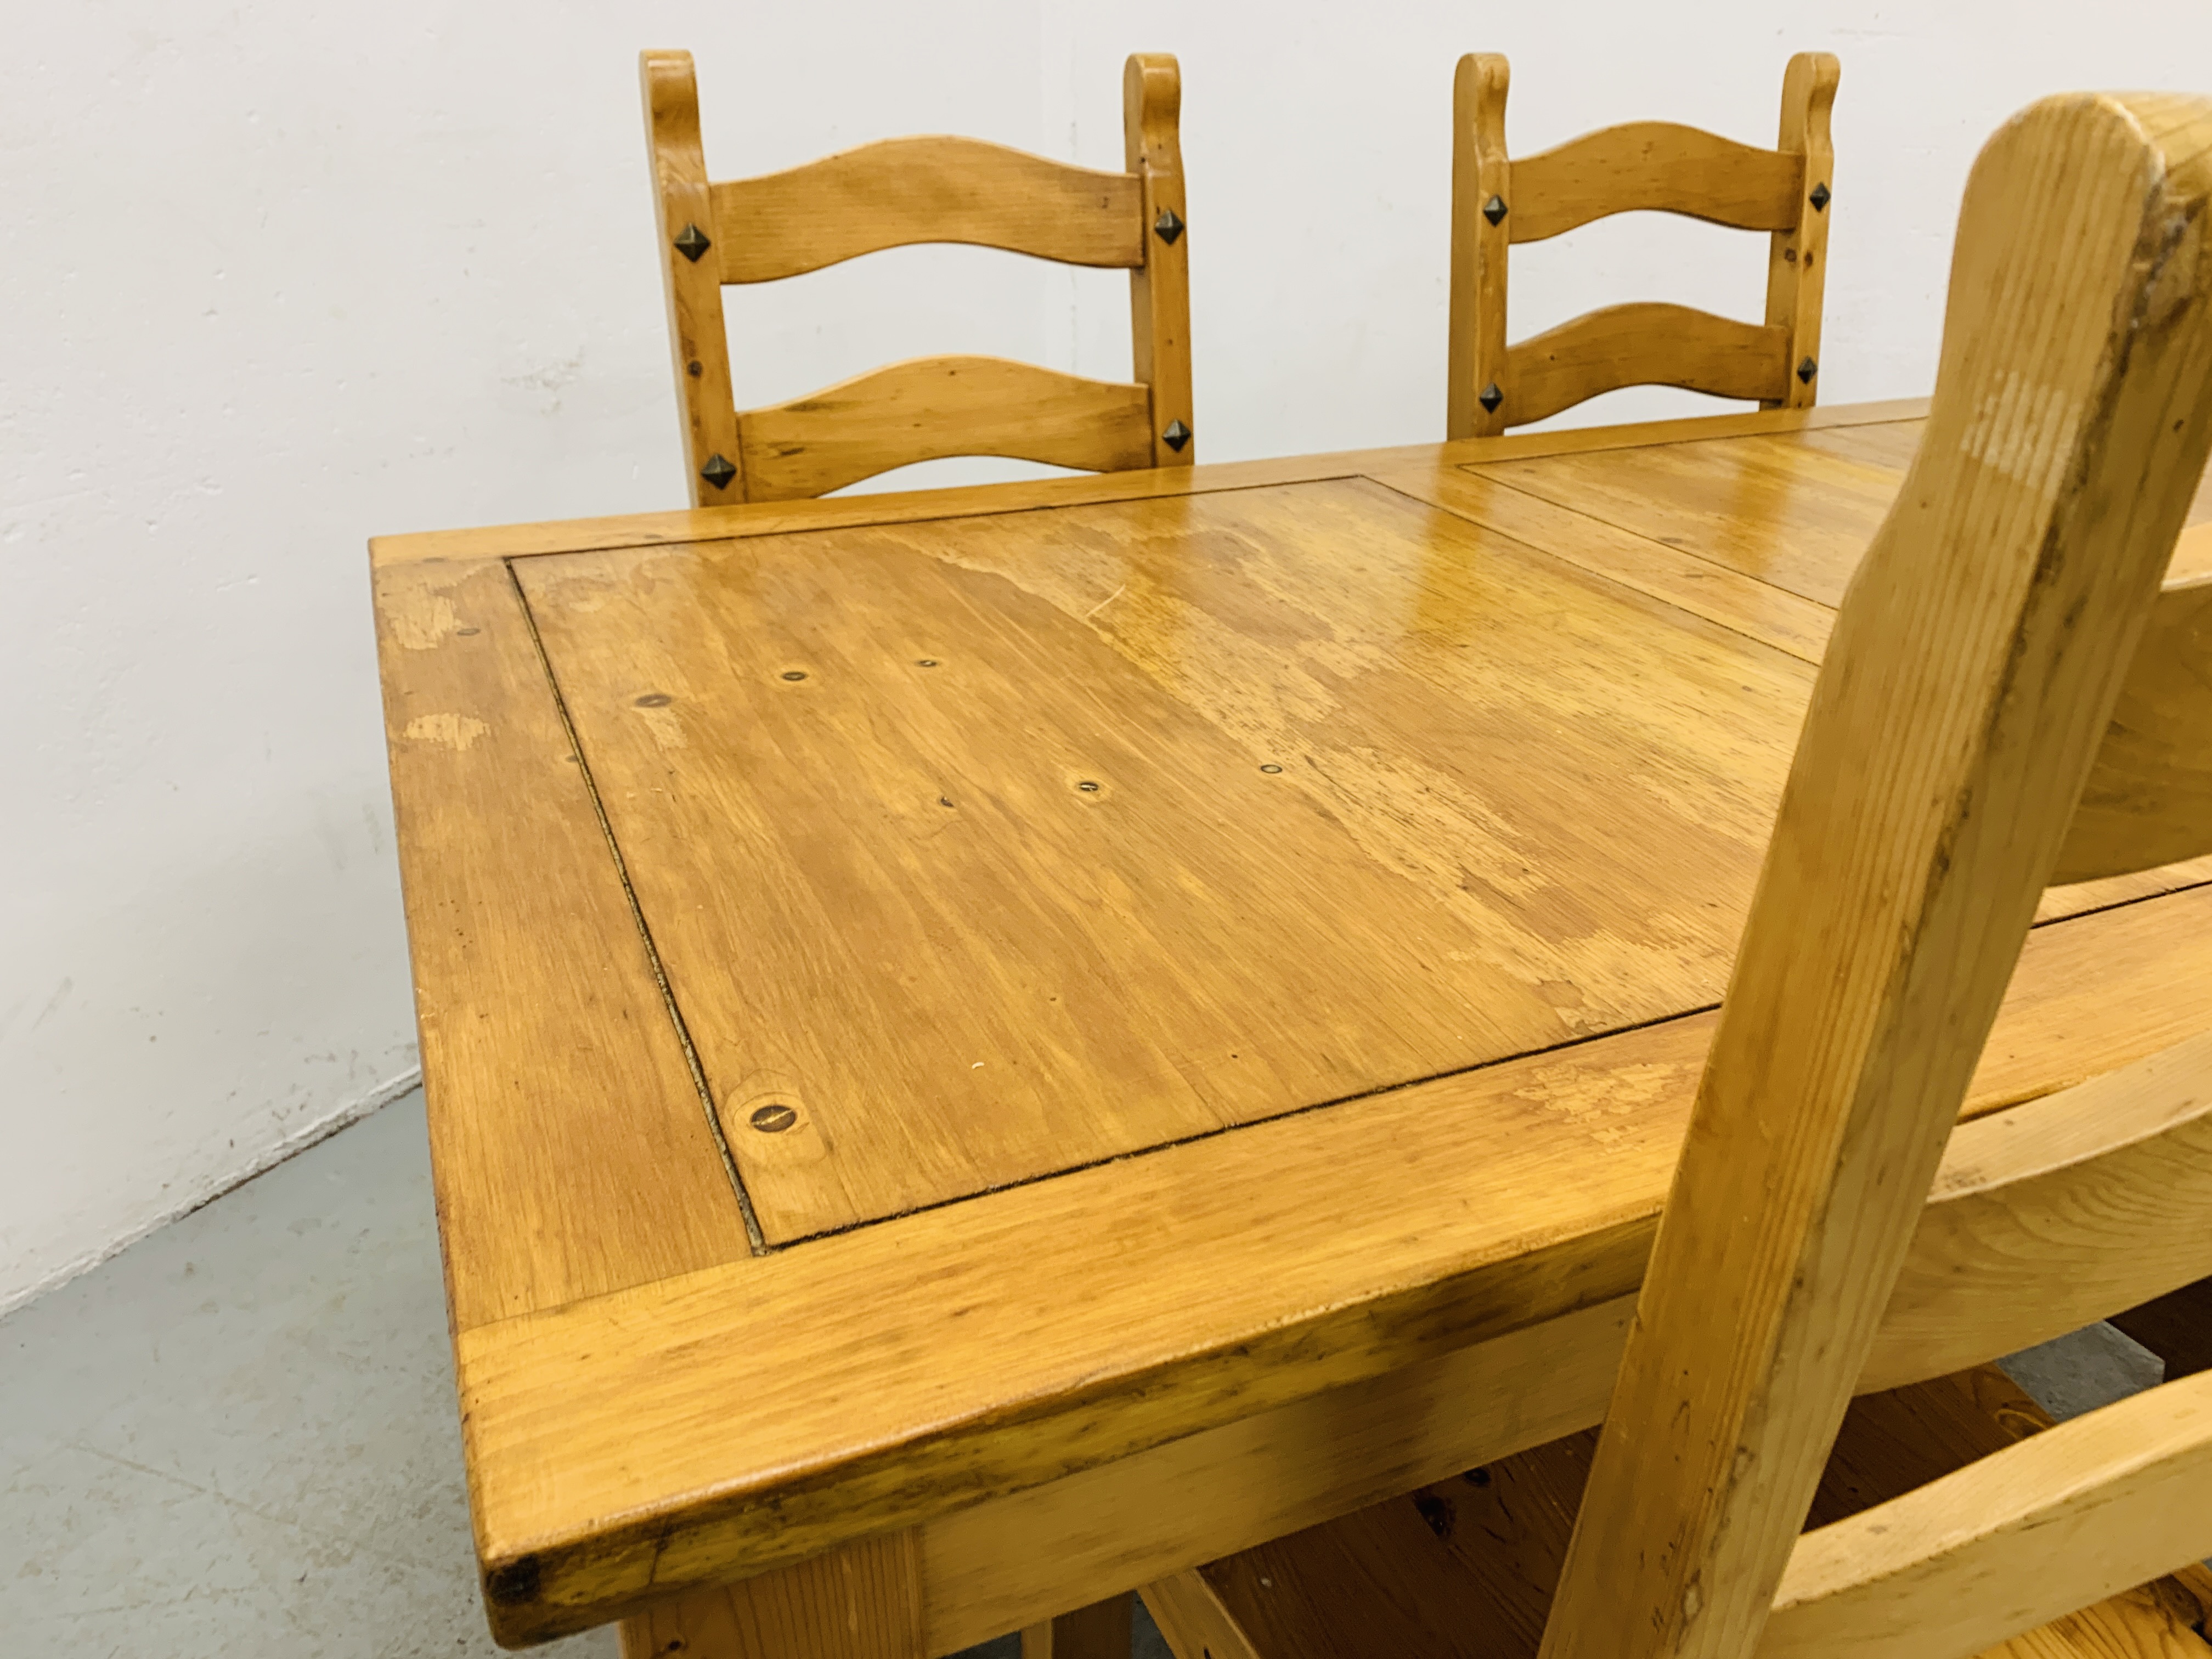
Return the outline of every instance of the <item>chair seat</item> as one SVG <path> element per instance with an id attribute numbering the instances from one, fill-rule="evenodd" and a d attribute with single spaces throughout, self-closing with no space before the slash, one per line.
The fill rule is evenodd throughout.
<path id="1" fill-rule="evenodd" d="M 1180 1659 L 1534 1659 L 1598 1437 L 1593 1429 L 1202 1567 L 1144 1591 L 1149 1607 Z M 1814 1502 L 1808 1526 L 1826 1525 L 1909 1491 L 2048 1426 L 2051 1420 L 1996 1366 L 1987 1366 L 1856 1401 L 1847 1415 Z M 2009 1659 L 2199 1659 L 2212 1654 L 2203 1632 L 2212 1610 L 2212 1574 L 2197 1566 L 2064 1617 L 1989 1650 Z"/>

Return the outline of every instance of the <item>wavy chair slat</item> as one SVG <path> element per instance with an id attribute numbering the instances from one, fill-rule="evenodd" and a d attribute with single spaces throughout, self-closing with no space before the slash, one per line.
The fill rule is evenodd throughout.
<path id="1" fill-rule="evenodd" d="M 2051 1429 L 1887 1503 L 1802 1536 L 1792 1553 L 1757 1652 L 1760 1659 L 1850 1659 L 1875 1651 L 1890 1659 L 1950 1659 L 1975 1653 L 2212 1552 L 2212 1372 L 2156 1388 Z"/>
<path id="2" fill-rule="evenodd" d="M 1698 128 L 1661 121 L 1638 121 L 1599 130 L 1511 164 L 1515 203 L 1506 223 L 1513 244 L 1545 240 L 1605 216 L 1636 210 L 1667 211 L 1741 229 L 1777 231 L 1792 228 L 1797 222 L 1805 164 L 1803 156 L 1748 146 Z"/>
<path id="3" fill-rule="evenodd" d="M 1510 349 L 1504 381 L 1516 421 L 1536 422 L 1611 390 L 1638 385 L 1665 385 L 1734 398 L 1775 400 L 1784 396 L 1789 376 L 1790 334 L 1785 328 L 1749 324 L 1678 305 L 1644 302 L 1611 307 L 1585 314 Z"/>
<path id="4" fill-rule="evenodd" d="M 787 404 L 744 411 L 739 416 L 740 441 L 752 500 L 770 501 L 811 497 L 911 462 L 963 455 L 994 455 L 1095 471 L 1136 468 L 1151 465 L 1150 393 L 1143 385 L 1096 381 L 1018 362 L 984 356 L 944 356 L 914 360 L 872 371 Z"/>
<path id="5" fill-rule="evenodd" d="M 919 136 L 874 142 L 778 173 L 712 185 L 712 203 L 721 281 L 738 284 L 775 280 L 809 272 L 872 252 L 923 243 L 969 244 L 1019 252 L 1063 264 L 1129 269 L 1144 264 L 1140 179 L 1130 174 L 1081 168 L 988 142 L 953 136 Z"/>
<path id="6" fill-rule="evenodd" d="M 2152 868 L 2212 852 L 2212 574 L 2203 574 L 2162 590 L 2138 647 L 2059 859 L 2057 882 L 2069 882 Z"/>
<path id="7" fill-rule="evenodd" d="M 1886 1389 L 2020 1351 L 2158 1297 L 2212 1273 L 2212 1032 L 2088 1082 L 1962 1125 L 1953 1133 L 1864 1366 L 1860 1389 Z"/>

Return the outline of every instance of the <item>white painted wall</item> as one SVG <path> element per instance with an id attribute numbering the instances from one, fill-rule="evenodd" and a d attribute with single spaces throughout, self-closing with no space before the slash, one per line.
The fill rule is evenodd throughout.
<path id="1" fill-rule="evenodd" d="M 362 548 L 370 532 L 670 507 L 684 500 L 634 81 L 638 47 L 688 45 L 701 62 L 709 162 L 720 175 L 766 170 L 876 136 L 958 130 L 1099 166 L 1119 166 L 1119 62 L 1135 48 L 1177 52 L 1185 71 L 1199 445 L 1208 459 L 1427 439 L 1441 432 L 1450 72 L 1461 51 L 1504 49 L 1516 65 L 1510 139 L 1522 151 L 1630 115 L 1670 116 L 1770 143 L 1783 62 L 1793 48 L 1827 46 L 1844 60 L 1823 392 L 1832 401 L 1920 392 L 1929 380 L 1957 191 L 1980 137 L 2033 95 L 2082 84 L 2212 87 L 2212 11 L 2201 0 L 1911 3 L 1323 4 L 973 0 L 828 5 L 389 0 L 374 8 L 257 0 L 75 0 L 10 9 L 0 49 L 0 1309 L 52 1282 L 406 1079 L 414 1060 Z M 1127 372 L 1124 280 L 967 250 L 908 250 L 731 300 L 741 396 L 765 400 L 923 350 L 989 349 L 1109 376 Z M 1613 299 L 1664 297 L 1755 313 L 1763 282 L 1761 239 L 1649 220 L 1613 222 L 1516 254 L 1516 333 Z M 1593 404 L 1583 418 L 1621 418 L 1683 404 L 1647 392 Z M 1023 468 L 945 463 L 935 477 L 1011 475 Z"/>

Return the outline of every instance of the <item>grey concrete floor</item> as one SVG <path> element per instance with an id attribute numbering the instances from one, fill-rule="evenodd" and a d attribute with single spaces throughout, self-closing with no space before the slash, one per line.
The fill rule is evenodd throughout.
<path id="1" fill-rule="evenodd" d="M 395 1659 L 495 1654 L 477 1603 L 430 1193 L 422 1104 L 418 1092 L 217 1200 L 0 1322 L 0 1622 L 7 1650 L 54 1659 Z M 2101 1325 L 2006 1362 L 2017 1379 L 2057 1415 L 2070 1415 L 2158 1381 L 2158 1361 Z M 568 1659 L 612 1659 L 613 1636 L 602 1631 L 536 1650 Z M 1166 1659 L 1166 1648 L 1139 1609 L 1136 1659 Z M 972 1654 L 1012 1659 L 1018 1644 L 1005 1638 Z"/>

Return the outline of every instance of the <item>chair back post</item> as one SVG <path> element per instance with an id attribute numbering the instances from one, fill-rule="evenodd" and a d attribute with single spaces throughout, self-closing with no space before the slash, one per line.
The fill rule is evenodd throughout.
<path id="1" fill-rule="evenodd" d="M 1857 1382 L 2042 890 L 2051 878 L 2212 442 L 2212 103 L 2178 96 L 2047 99 L 2001 129 L 1974 167 L 1960 219 L 1936 396 L 1917 459 L 1839 611 L 1748 919 L 1542 1645 L 1543 1659 L 1742 1659 L 1754 1651 L 1848 1399 Z"/>
<path id="2" fill-rule="evenodd" d="M 682 389 L 687 470 L 691 503 L 700 507 L 741 502 L 748 500 L 722 307 L 720 253 L 701 137 L 696 74 L 689 52 L 655 49 L 640 54 L 648 151 L 654 176 L 659 254 L 669 314 L 669 333 L 677 383 Z"/>
<path id="3" fill-rule="evenodd" d="M 1453 439 L 1499 434 L 1505 429 L 1506 336 L 1510 167 L 1504 135 L 1504 112 L 1510 82 L 1509 60 L 1498 53 L 1463 55 L 1455 75 L 1447 438 Z"/>
<path id="4" fill-rule="evenodd" d="M 1143 188 L 1144 261 L 1130 271 L 1133 380 L 1150 387 L 1152 465 L 1189 466 L 1196 461 L 1191 369 L 1187 213 L 1179 127 L 1181 89 L 1178 61 L 1170 53 L 1136 53 L 1127 58 L 1123 76 L 1126 169 L 1141 179 Z"/>
<path id="5" fill-rule="evenodd" d="M 1839 60 L 1831 53 L 1808 52 L 1793 55 L 1785 71 L 1777 149 L 1803 157 L 1797 222 L 1792 229 L 1775 232 L 1771 241 L 1765 315 L 1767 325 L 1788 330 L 1790 376 L 1785 397 L 1764 403 L 1765 407 L 1809 408 L 1816 401 L 1833 155 L 1830 118 L 1840 77 Z"/>

